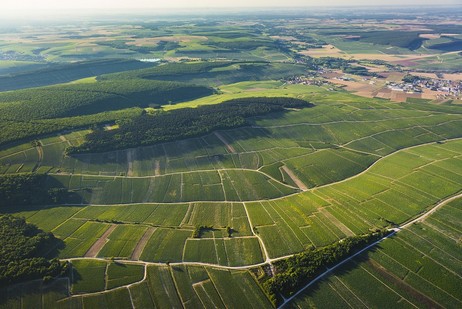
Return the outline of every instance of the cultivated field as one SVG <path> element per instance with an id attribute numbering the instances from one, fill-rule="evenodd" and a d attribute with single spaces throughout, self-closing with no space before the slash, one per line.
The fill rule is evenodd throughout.
<path id="1" fill-rule="evenodd" d="M 449 79 L 458 80 L 461 62 L 459 51 L 461 25 L 441 25 L 438 17 L 378 20 L 376 16 L 326 18 L 321 16 L 291 19 L 278 16 L 230 20 L 119 23 L 103 22 L 82 27 L 20 28 L 14 34 L 0 30 L 0 56 L 10 59 L 0 66 L 0 177 L 6 188 L 0 188 L 0 212 L 24 218 L 45 232 L 52 232 L 61 244 L 46 249 L 46 258 L 58 258 L 70 268 L 62 277 L 9 285 L 0 290 L 0 308 L 271 308 L 276 306 L 326 308 L 360 308 L 411 307 L 454 308 L 462 307 L 461 283 L 462 263 L 460 258 L 462 170 L 462 111 L 458 100 L 437 103 L 422 99 L 429 93 L 410 99 L 384 91 L 388 82 L 400 82 L 409 70 L 426 77 L 437 77 L 444 71 Z M 320 278 L 298 294 L 295 290 L 282 297 L 269 290 L 264 278 L 280 279 L 278 261 L 320 250 L 378 230 L 394 233 L 343 264 L 323 265 L 313 273 Z M 268 104 L 281 98 L 296 98 L 314 104 L 308 108 L 288 108 L 285 104 L 276 112 L 245 114 L 220 115 L 220 126 L 203 131 L 193 130 L 213 118 L 213 108 L 190 121 L 191 134 L 174 139 L 177 122 L 168 122 L 166 133 L 158 133 L 162 116 L 201 110 L 234 99 L 271 97 Z M 51 196 L 47 203 L 28 203 L 7 186 L 25 174 L 43 175 L 38 191 Z M 117 147 L 83 149 L 91 135 L 97 141 L 110 132 Z M 363 66 L 367 77 L 352 74 L 358 81 L 339 80 L 346 72 Z M 135 125 L 145 128 L 149 138 L 136 143 Z M 255 109 L 275 111 L 259 101 Z"/>

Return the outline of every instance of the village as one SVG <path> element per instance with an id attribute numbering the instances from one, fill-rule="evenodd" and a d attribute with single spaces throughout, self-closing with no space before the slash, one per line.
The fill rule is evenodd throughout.
<path id="1" fill-rule="evenodd" d="M 308 73 L 304 75 L 287 78 L 283 82 L 288 85 L 298 84 L 320 86 L 329 86 L 329 91 L 340 86 L 361 96 L 372 97 L 378 97 L 401 102 L 405 101 L 409 98 L 419 98 L 438 101 L 457 100 L 462 99 L 462 79 L 448 79 L 443 75 L 439 75 L 434 74 L 436 78 L 425 76 L 419 76 L 412 74 L 400 72 L 384 72 L 380 73 L 376 76 L 359 76 L 351 74 L 347 74 L 340 70 L 318 69 L 317 71 Z"/>
<path id="2" fill-rule="evenodd" d="M 410 93 L 422 93 L 425 89 L 439 92 L 438 96 L 439 99 L 448 98 L 460 99 L 462 95 L 462 80 L 452 80 L 433 78 L 421 77 L 410 75 L 406 75 L 401 82 L 387 82 L 387 88 L 396 91 Z"/>

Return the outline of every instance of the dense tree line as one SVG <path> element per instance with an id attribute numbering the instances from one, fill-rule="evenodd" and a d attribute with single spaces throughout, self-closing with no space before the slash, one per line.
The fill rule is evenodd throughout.
<path id="1" fill-rule="evenodd" d="M 272 277 L 268 279 L 267 277 L 261 279 L 263 286 L 275 304 L 281 295 L 290 296 L 301 288 L 329 267 L 339 262 L 370 244 L 380 239 L 389 233 L 387 230 L 380 230 L 375 232 L 363 235 L 355 236 L 346 238 L 334 244 L 324 247 L 316 249 L 312 249 L 284 260 L 279 261 L 274 264 L 276 274 Z"/>
<path id="2" fill-rule="evenodd" d="M 286 108 L 300 108 L 313 106 L 304 100 L 292 98 L 274 98 L 260 97 L 254 98 L 234 99 L 221 104 L 190 108 L 180 109 L 168 112 L 161 112 L 155 115 L 143 115 L 121 124 L 119 129 L 108 131 L 96 130 L 86 136 L 86 140 L 81 146 L 68 148 L 68 154 L 87 152 L 101 152 L 135 147 L 170 141 L 203 135 L 214 130 L 238 127 L 246 124 L 246 118 L 273 112 L 282 111 Z"/>
<path id="3" fill-rule="evenodd" d="M 15 175 L 4 175 L 0 176 L 0 210 L 5 207 L 10 206 L 26 206 L 37 205 L 56 204 L 65 200 L 68 194 L 67 189 L 58 186 L 54 186 L 49 183 L 47 175 L 35 174 L 17 174 Z"/>
<path id="4" fill-rule="evenodd" d="M 40 230 L 36 226 L 27 223 L 23 218 L 17 218 L 10 215 L 0 215 L 0 286 L 5 286 L 14 283 L 48 277 L 54 277 L 63 274 L 66 270 L 66 266 L 62 264 L 56 259 L 49 260 L 47 257 L 47 252 L 63 243 L 55 238 L 52 233 L 46 233 Z"/>

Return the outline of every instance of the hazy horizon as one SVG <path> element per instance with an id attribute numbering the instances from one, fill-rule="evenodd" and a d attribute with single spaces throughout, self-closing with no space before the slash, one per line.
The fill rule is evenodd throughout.
<path id="1" fill-rule="evenodd" d="M 200 0 L 193 1 L 181 0 L 161 1 L 139 0 L 133 0 L 129 1 L 123 0 L 81 0 L 77 2 L 72 0 L 4 0 L 1 9 L 11 11 L 36 9 L 45 10 L 90 9 L 142 9 L 197 8 L 246 8 L 257 7 L 261 8 L 282 7 L 298 7 L 321 6 L 331 7 L 340 6 L 384 6 L 441 5 L 460 5 L 460 0 L 377 0 L 373 2 L 366 0 L 354 0 L 350 1 L 336 0 L 288 0 L 284 1 L 276 0 L 255 0 L 251 1 L 243 0 L 226 1 Z"/>
<path id="2" fill-rule="evenodd" d="M 36 21 L 59 21 L 77 18 L 92 18 L 96 16 L 110 18 L 117 16 L 158 16 L 211 15 L 225 11 L 229 14 L 230 12 L 236 14 L 254 9 L 260 12 L 277 10 L 281 13 L 286 13 L 292 10 L 316 8 L 313 12 L 325 10 L 329 11 L 337 8 L 357 10 L 358 7 L 365 10 L 373 10 L 377 7 L 388 7 L 383 13 L 389 13 L 394 10 L 398 11 L 402 8 L 413 7 L 417 9 L 434 6 L 438 6 L 442 8 L 455 6 L 462 8 L 458 0 L 379 0 L 372 2 L 365 0 L 342 1 L 338 0 L 259 0 L 249 1 L 245 0 L 225 1 L 199 0 L 195 1 L 177 0 L 165 1 L 135 0 L 82 0 L 77 2 L 73 0 L 3 0 L 0 9 L 0 26 L 9 25 L 13 23 L 26 24 Z"/>

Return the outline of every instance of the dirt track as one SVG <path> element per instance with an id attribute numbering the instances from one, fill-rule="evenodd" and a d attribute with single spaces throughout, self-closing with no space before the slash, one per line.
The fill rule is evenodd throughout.
<path id="1" fill-rule="evenodd" d="M 84 257 L 96 257 L 108 240 L 109 235 L 113 232 L 117 225 L 111 225 L 106 231 L 90 248 L 85 254 Z"/>
<path id="2" fill-rule="evenodd" d="M 140 239 L 133 252 L 131 258 L 131 260 L 139 260 L 142 253 L 148 241 L 151 237 L 156 229 L 157 228 L 149 228 L 144 234 L 141 239 Z"/>
<path id="3" fill-rule="evenodd" d="M 225 138 L 219 133 L 218 132 L 214 132 L 215 135 L 223 142 L 230 153 L 236 153 L 236 151 L 233 146 L 229 144 Z"/>
<path id="4" fill-rule="evenodd" d="M 133 163 L 135 150 L 134 149 L 131 149 L 127 150 L 127 159 L 128 167 L 127 176 L 131 177 L 132 176 L 134 175 L 133 168 Z"/>
<path id="5" fill-rule="evenodd" d="M 329 220 L 339 229 L 347 236 L 355 236 L 355 233 L 353 232 L 345 225 L 334 216 L 326 209 L 324 208 L 320 208 L 319 211 Z"/>
<path id="6" fill-rule="evenodd" d="M 282 168 L 294 182 L 302 191 L 308 191 L 308 187 L 290 170 L 287 166 L 282 166 Z"/>

